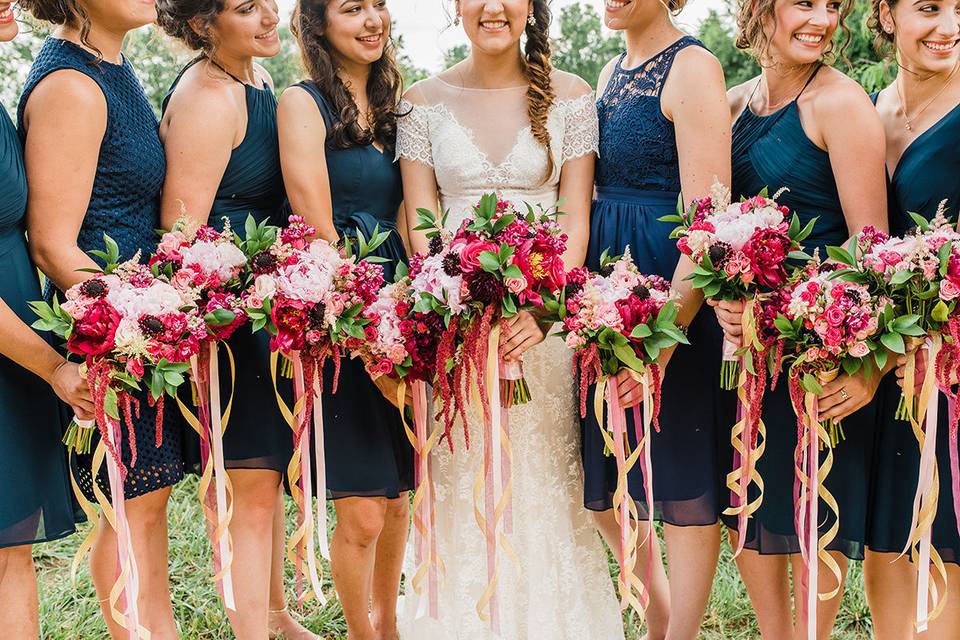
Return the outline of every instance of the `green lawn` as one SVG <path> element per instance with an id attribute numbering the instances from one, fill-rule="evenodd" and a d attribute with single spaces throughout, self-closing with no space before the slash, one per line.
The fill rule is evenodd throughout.
<path id="1" fill-rule="evenodd" d="M 209 551 L 195 492 L 196 480 L 191 478 L 175 488 L 169 514 L 171 537 L 171 578 L 176 615 L 183 638 L 191 640 L 218 640 L 232 637 L 226 616 L 210 579 Z M 38 568 L 41 600 L 42 638 L 46 640 L 104 639 L 106 633 L 86 566 L 80 572 L 76 587 L 70 582 L 69 565 L 81 538 L 79 534 L 56 543 L 38 546 L 35 553 Z M 725 546 L 701 638 L 713 640 L 746 640 L 758 637 L 750 604 L 730 557 L 729 550 Z M 869 615 L 863 593 L 862 573 L 858 564 L 852 568 L 834 639 L 857 640 L 871 637 Z M 333 599 L 324 609 L 311 602 L 302 612 L 304 625 L 331 638 L 345 639 L 345 629 L 338 603 Z M 629 640 L 639 639 L 638 628 L 632 623 L 628 633 Z M 292 568 L 288 566 L 288 584 L 292 585 Z M 292 512 L 288 522 L 294 522 Z"/>

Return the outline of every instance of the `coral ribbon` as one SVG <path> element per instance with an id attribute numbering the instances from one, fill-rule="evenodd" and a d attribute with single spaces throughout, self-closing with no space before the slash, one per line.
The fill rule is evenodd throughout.
<path id="1" fill-rule="evenodd" d="M 918 632 L 926 631 L 929 622 L 941 613 L 946 604 L 947 578 L 946 570 L 938 551 L 931 545 L 932 526 L 936 516 L 939 493 L 939 472 L 937 466 L 936 447 L 939 395 L 936 385 L 935 363 L 942 347 L 942 335 L 934 334 L 927 338 L 923 347 L 926 351 L 927 364 L 918 402 L 914 402 L 914 388 L 916 372 L 916 351 L 909 356 L 906 363 L 903 386 L 905 402 L 911 425 L 920 449 L 920 463 L 917 489 L 914 499 L 911 525 L 907 543 L 901 555 L 912 552 L 917 561 L 918 577 L 915 626 Z M 931 580 L 931 564 L 937 570 L 943 587 L 942 596 L 935 580 Z"/>
<path id="2" fill-rule="evenodd" d="M 414 591 L 422 597 L 425 585 L 427 596 L 420 598 L 415 619 L 419 619 L 427 615 L 435 619 L 439 617 L 439 574 L 443 572 L 443 565 L 437 554 L 437 544 L 435 514 L 436 504 L 435 489 L 432 474 L 432 461 L 430 454 L 442 434 L 442 427 L 439 422 L 431 429 L 433 421 L 428 399 L 430 391 L 424 381 L 413 381 L 412 386 L 414 427 L 410 427 L 402 409 L 400 413 L 404 428 L 415 452 L 415 490 L 412 507 L 413 515 L 415 560 L 417 568 L 411 582 Z M 397 394 L 397 406 L 404 407 L 407 383 L 401 381 Z"/>

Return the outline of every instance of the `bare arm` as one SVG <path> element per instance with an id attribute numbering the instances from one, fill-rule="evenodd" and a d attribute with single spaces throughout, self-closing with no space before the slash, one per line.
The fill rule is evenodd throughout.
<path id="1" fill-rule="evenodd" d="M 98 163 L 100 148 L 106 128 L 107 116 L 106 102 L 102 92 L 93 80 L 77 71 L 63 70 L 53 73 L 38 84 L 29 97 L 24 116 L 24 123 L 27 130 L 24 152 L 29 193 L 27 212 L 27 225 L 31 255 L 36 264 L 57 287 L 63 291 L 91 276 L 77 269 L 96 268 L 96 263 L 77 246 L 77 238 L 88 208 Z"/>
<path id="2" fill-rule="evenodd" d="M 559 196 L 564 203 L 561 208 L 565 215 L 559 217 L 559 223 L 569 238 L 563 260 L 567 269 L 583 266 L 588 248 L 590 228 L 589 222 L 592 198 L 596 155 L 592 154 L 566 162 L 562 168 L 559 189 Z"/>
<path id="3" fill-rule="evenodd" d="M 325 124 L 315 102 L 305 90 L 292 86 L 282 94 L 278 108 L 278 119 L 280 158 L 285 187 L 293 212 L 304 217 L 308 224 L 317 229 L 318 237 L 331 242 L 339 240 L 339 235 L 333 223 L 333 206 L 325 152 L 326 130 Z"/>
<path id="4" fill-rule="evenodd" d="M 78 365 L 68 362 L 14 313 L 6 303 L 0 300 L 0 354 L 41 378 L 50 385 L 60 398 L 72 406 L 80 419 L 88 419 L 92 416 L 93 407 L 88 388 L 78 371 Z"/>
<path id="5" fill-rule="evenodd" d="M 235 105 L 228 94 L 230 87 L 222 86 L 215 88 L 196 88 L 183 95 L 173 95 L 165 120 L 166 128 L 162 130 L 167 166 L 161 201 L 161 227 L 170 230 L 183 215 L 201 224 L 206 224 L 218 189 L 231 156 L 240 121 Z"/>
<path id="6" fill-rule="evenodd" d="M 428 243 L 424 231 L 418 231 L 413 228 L 417 226 L 417 209 L 425 209 L 439 213 L 439 197 L 436 177 L 433 168 L 420 162 L 401 158 L 400 162 L 403 185 L 405 206 L 408 213 L 406 219 L 410 248 L 415 252 L 425 252 L 428 248 Z"/>

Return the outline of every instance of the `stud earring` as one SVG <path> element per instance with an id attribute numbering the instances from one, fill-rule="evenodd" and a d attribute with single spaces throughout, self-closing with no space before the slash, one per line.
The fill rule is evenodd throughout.
<path id="1" fill-rule="evenodd" d="M 532 12 L 528 16 L 527 23 L 529 26 L 534 27 L 537 25 L 537 21 L 535 16 Z"/>

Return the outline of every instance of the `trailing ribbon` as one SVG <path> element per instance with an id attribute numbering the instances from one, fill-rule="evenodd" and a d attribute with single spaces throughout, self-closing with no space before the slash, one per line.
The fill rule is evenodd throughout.
<path id="1" fill-rule="evenodd" d="M 443 431 L 439 423 L 431 429 L 433 420 L 428 398 L 431 393 L 424 381 L 413 381 L 412 386 L 414 427 L 410 427 L 401 408 L 401 417 L 404 428 L 415 452 L 415 491 L 413 501 L 414 549 L 417 568 L 410 584 L 418 595 L 423 596 L 425 580 L 427 595 L 420 598 L 416 619 L 429 615 L 435 619 L 439 617 L 439 574 L 443 572 L 443 562 L 438 558 L 435 515 L 436 505 L 435 489 L 433 480 L 431 452 L 438 442 Z M 406 383 L 401 381 L 397 394 L 398 407 L 404 407 L 406 394 Z"/>
<path id="2" fill-rule="evenodd" d="M 649 442 L 653 399 L 650 371 L 645 371 L 641 378 L 643 390 L 643 420 L 637 423 L 637 412 L 633 411 L 637 432 L 638 446 L 632 452 L 627 434 L 625 410 L 620 401 L 619 385 L 616 377 L 602 375 L 597 383 L 594 399 L 594 410 L 606 448 L 613 453 L 617 468 L 617 483 L 613 498 L 615 519 L 620 529 L 620 541 L 617 557 L 619 565 L 618 589 L 621 609 L 632 607 L 642 618 L 649 600 L 648 587 L 636 576 L 637 549 L 639 541 L 639 511 L 629 491 L 629 473 L 642 457 L 644 484 L 648 508 L 648 531 L 645 542 L 652 554 L 655 541 L 655 530 L 653 524 L 652 470 Z M 604 425 L 604 398 L 607 406 L 606 429 Z"/>
<path id="3" fill-rule="evenodd" d="M 201 447 L 201 476 L 198 488 L 198 494 L 204 513 L 213 550 L 214 580 L 227 608 L 236 610 L 232 576 L 232 539 L 229 528 L 233 513 L 233 486 L 225 467 L 223 437 L 231 415 L 235 374 L 235 361 L 229 346 L 224 344 L 230 366 L 230 395 L 226 407 L 221 411 L 218 342 L 212 341 L 198 355 L 191 358 L 191 378 L 196 387 L 198 412 L 196 416 L 177 396 L 177 403 L 186 421 L 199 435 Z"/>
<path id="4" fill-rule="evenodd" d="M 489 333 L 486 346 L 484 371 L 481 378 L 485 393 L 480 393 L 481 398 L 485 395 L 488 403 L 495 398 L 498 405 L 495 409 L 484 405 L 484 451 L 483 464 L 473 485 L 475 519 L 485 538 L 487 555 L 487 585 L 476 606 L 477 613 L 481 619 L 490 623 L 491 630 L 499 636 L 500 631 L 499 608 L 497 589 L 499 578 L 499 564 L 498 551 L 501 547 L 518 567 L 519 562 L 501 526 L 502 519 L 512 497 L 512 478 L 503 476 L 504 465 L 509 466 L 512 459 L 512 449 L 509 435 L 504 428 L 502 419 L 505 412 L 500 395 L 499 360 L 498 350 L 501 327 L 496 322 Z"/>
<path id="5" fill-rule="evenodd" d="M 920 462 L 917 490 L 914 498 L 911 525 L 907 543 L 901 555 L 912 553 L 916 560 L 918 572 L 915 625 L 918 633 L 926 630 L 929 622 L 940 614 L 946 605 L 947 581 L 946 569 L 937 551 L 931 544 L 932 526 L 936 516 L 939 493 L 939 475 L 936 456 L 936 446 L 939 397 L 936 382 L 936 368 L 934 364 L 939 356 L 943 343 L 941 334 L 933 334 L 927 338 L 923 347 L 926 351 L 927 364 L 919 398 L 915 403 L 914 388 L 916 372 L 916 351 L 912 352 L 907 359 L 903 384 L 905 404 L 912 428 L 920 449 Z M 942 596 L 935 580 L 931 580 L 931 563 L 936 569 L 943 586 Z"/>
<path id="6" fill-rule="evenodd" d="M 724 511 L 725 515 L 737 516 L 737 544 L 734 550 L 734 558 L 743 550 L 746 541 L 748 519 L 761 507 L 765 485 L 756 467 L 765 450 L 766 428 L 762 418 L 762 401 L 765 389 L 765 375 L 756 373 L 758 368 L 763 371 L 762 355 L 757 347 L 759 343 L 756 330 L 755 299 L 746 301 L 742 316 L 743 342 L 751 360 L 748 367 L 743 364 L 744 356 L 740 356 L 738 393 L 738 414 L 737 421 L 731 431 L 731 442 L 734 452 L 734 468 L 726 477 L 726 483 L 731 492 L 731 506 Z M 758 488 L 758 495 L 753 501 L 749 500 L 749 487 L 752 482 Z M 726 350 L 727 341 L 726 336 L 723 342 Z"/>

